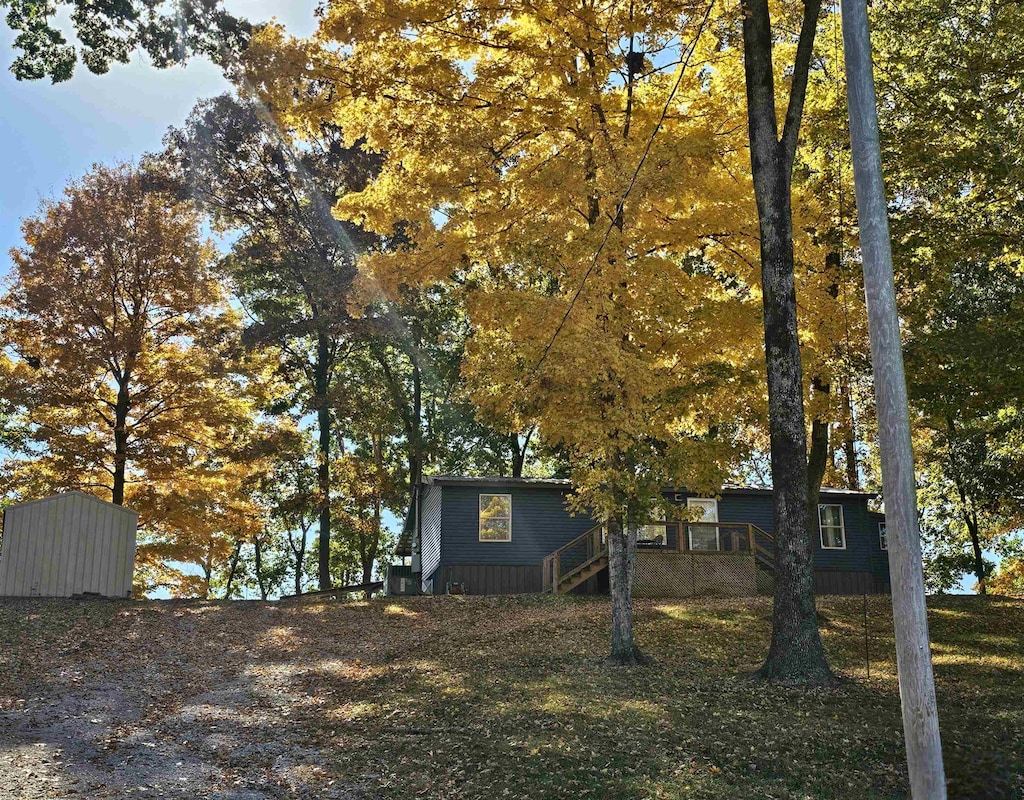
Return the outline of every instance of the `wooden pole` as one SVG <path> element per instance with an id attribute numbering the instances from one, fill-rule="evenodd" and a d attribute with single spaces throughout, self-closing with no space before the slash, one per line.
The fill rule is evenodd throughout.
<path id="1" fill-rule="evenodd" d="M 907 757 L 912 797 L 916 800 L 944 800 L 946 793 L 928 630 L 909 415 L 880 152 L 878 122 L 866 4 L 865 0 L 841 0 L 852 152 L 879 431 L 883 486 L 889 541 L 888 546 L 899 681 Z"/>

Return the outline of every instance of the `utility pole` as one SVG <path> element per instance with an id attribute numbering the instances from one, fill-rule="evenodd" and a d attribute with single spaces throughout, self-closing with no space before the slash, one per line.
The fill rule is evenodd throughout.
<path id="1" fill-rule="evenodd" d="M 880 150 L 876 97 L 873 77 L 866 0 L 841 0 L 842 20 L 853 163 L 877 411 L 888 538 L 888 548 L 900 693 L 911 791 L 913 800 L 946 800 L 946 790 L 929 641 L 909 415 Z"/>

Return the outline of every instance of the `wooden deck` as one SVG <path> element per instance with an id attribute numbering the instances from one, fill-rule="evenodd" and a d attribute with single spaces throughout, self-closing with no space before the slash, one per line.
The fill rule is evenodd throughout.
<path id="1" fill-rule="evenodd" d="M 640 597 L 749 596 L 773 592 L 774 558 L 774 541 L 770 535 L 751 523 L 681 523 L 655 523 L 666 528 L 659 542 L 648 542 L 638 545 L 633 593 Z M 603 526 L 596 526 L 546 557 L 542 569 L 542 590 L 560 594 L 572 592 L 606 569 L 608 564 L 607 542 Z"/>

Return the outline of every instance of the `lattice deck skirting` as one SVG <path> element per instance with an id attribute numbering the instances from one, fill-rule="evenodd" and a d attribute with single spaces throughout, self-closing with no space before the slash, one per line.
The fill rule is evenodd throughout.
<path id="1" fill-rule="evenodd" d="M 758 568 L 753 555 L 734 553 L 655 552 L 642 550 L 637 552 L 633 593 L 637 597 L 659 598 L 664 597 L 729 596 L 751 596 L 761 594 L 769 594 L 774 590 L 771 574 Z"/>

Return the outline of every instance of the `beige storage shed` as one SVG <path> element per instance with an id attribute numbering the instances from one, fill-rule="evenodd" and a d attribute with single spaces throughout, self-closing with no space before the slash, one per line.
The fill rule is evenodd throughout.
<path id="1" fill-rule="evenodd" d="M 85 593 L 115 598 L 130 598 L 135 558 L 138 512 L 77 491 L 11 506 L 4 510 L 2 537 L 0 541 L 0 596 L 68 597 Z"/>

